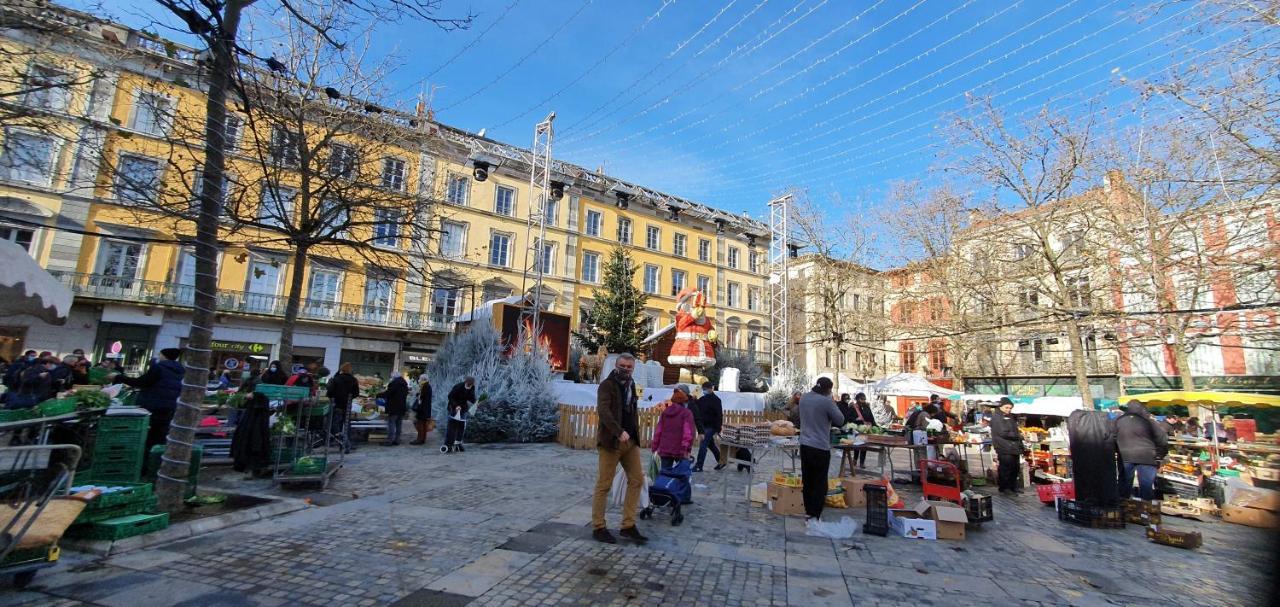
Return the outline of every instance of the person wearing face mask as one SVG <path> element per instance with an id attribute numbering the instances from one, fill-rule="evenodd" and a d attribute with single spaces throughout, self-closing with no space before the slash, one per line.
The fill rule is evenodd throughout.
<path id="1" fill-rule="evenodd" d="M 139 389 L 136 405 L 147 410 L 151 413 L 149 428 L 144 452 L 149 452 L 152 446 L 164 443 L 176 409 L 176 404 L 182 390 L 185 367 L 178 359 L 183 351 L 177 348 L 166 348 L 161 351 L 161 358 L 154 361 L 144 374 L 136 378 L 120 377 L 119 382 Z"/>
<path id="2" fill-rule="evenodd" d="M 639 444 L 638 413 L 638 396 L 632 375 L 636 362 L 634 355 L 625 353 L 618 356 L 614 370 L 599 385 L 597 391 L 598 426 L 597 430 L 598 472 L 592 500 L 592 516 L 593 538 L 600 542 L 614 544 L 617 540 L 606 527 L 605 508 L 617 467 L 621 465 L 626 474 L 627 484 L 622 511 L 621 536 L 643 545 L 648 539 L 637 530 L 635 521 L 640 495 L 645 483 Z"/>
<path id="3" fill-rule="evenodd" d="M 267 371 L 263 373 L 260 379 L 260 384 L 284 385 L 290 376 L 282 370 L 279 361 L 272 361 L 269 366 Z"/>
<path id="4" fill-rule="evenodd" d="M 695 426 L 692 413 L 686 406 L 690 399 L 689 395 L 690 389 L 686 384 L 680 384 L 675 389 L 669 401 L 660 404 L 659 406 L 665 405 L 655 427 L 653 450 L 660 456 L 663 467 L 672 467 L 678 460 L 689 458 L 695 434 Z"/>
<path id="5" fill-rule="evenodd" d="M 22 357 L 16 360 L 6 368 L 3 381 L 4 385 L 11 390 L 17 390 L 22 373 L 28 368 L 37 364 L 36 350 L 27 350 Z"/>
<path id="6" fill-rule="evenodd" d="M 25 367 L 18 376 L 13 391 L 9 393 L 9 397 L 6 405 L 6 409 L 24 409 L 32 407 L 55 394 L 56 390 L 53 373 L 58 364 L 57 359 L 51 357 L 44 359 L 38 359 Z"/>

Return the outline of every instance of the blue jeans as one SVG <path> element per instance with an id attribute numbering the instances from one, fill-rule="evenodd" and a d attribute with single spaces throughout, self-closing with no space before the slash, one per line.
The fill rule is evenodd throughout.
<path id="1" fill-rule="evenodd" d="M 715 438 L 719 432 L 713 432 L 708 429 L 703 436 L 699 449 L 695 467 L 697 469 L 702 469 L 707 451 L 710 449 L 715 458 L 717 465 L 718 465 L 721 457 L 721 453 L 715 443 Z"/>
<path id="2" fill-rule="evenodd" d="M 1127 499 L 1132 497 L 1135 472 L 1138 480 L 1138 495 L 1141 499 L 1149 501 L 1155 499 L 1155 483 L 1157 472 L 1157 467 L 1152 465 L 1134 464 L 1125 463 L 1120 488 L 1120 498 Z"/>
<path id="3" fill-rule="evenodd" d="M 398 443 L 400 438 L 400 431 L 404 415 L 400 414 L 401 415 L 388 415 L 387 420 L 387 443 Z"/>

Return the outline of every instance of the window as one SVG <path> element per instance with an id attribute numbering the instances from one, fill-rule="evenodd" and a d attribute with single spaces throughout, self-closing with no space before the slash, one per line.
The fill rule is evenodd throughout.
<path id="1" fill-rule="evenodd" d="M 385 320 L 388 315 L 394 299 L 394 278 L 384 275 L 368 275 L 366 278 L 364 300 L 366 319 L 380 321 Z"/>
<path id="2" fill-rule="evenodd" d="M 554 274 L 555 248 L 555 243 L 547 242 L 541 244 L 541 257 L 540 255 L 541 270 L 544 275 Z"/>
<path id="3" fill-rule="evenodd" d="M 759 253 L 756 251 L 750 251 L 748 259 L 748 268 L 749 272 L 754 273 L 759 273 Z"/>
<path id="4" fill-rule="evenodd" d="M 1091 294 L 1089 276 L 1085 275 L 1067 277 L 1064 281 L 1066 285 L 1066 298 L 1069 305 L 1074 308 L 1089 308 L 1091 305 Z"/>
<path id="5" fill-rule="evenodd" d="M 600 257 L 598 253 L 590 252 L 584 252 L 583 256 L 582 281 L 590 283 L 599 283 L 599 261 Z"/>
<path id="6" fill-rule="evenodd" d="M 1028 244 L 1016 244 L 1013 248 L 1013 257 L 1015 261 L 1022 260 L 1030 256 L 1033 250 L 1032 246 Z"/>
<path id="7" fill-rule="evenodd" d="M 848 369 L 847 360 L 847 352 L 841 349 L 838 353 L 838 357 L 839 365 L 841 369 Z M 749 345 L 753 342 L 749 339 Z"/>
<path id="8" fill-rule="evenodd" d="M 340 144 L 331 144 L 329 148 L 329 154 L 327 170 L 330 176 L 351 180 L 356 177 L 358 160 L 354 148 Z"/>
<path id="9" fill-rule="evenodd" d="M 1039 307 L 1038 294 L 1038 290 L 1034 288 L 1025 288 L 1019 292 L 1019 305 L 1022 310 L 1030 310 Z"/>
<path id="10" fill-rule="evenodd" d="M 98 255 L 96 273 L 104 277 L 99 281 L 99 285 L 126 288 L 131 288 L 132 284 L 131 280 L 135 278 L 139 267 L 142 250 L 142 245 L 138 243 L 115 241 L 104 241 L 101 245 Z"/>
<path id="11" fill-rule="evenodd" d="M 659 228 L 655 226 L 647 226 L 646 233 L 646 248 L 653 250 L 659 250 L 660 246 L 661 233 Z"/>
<path id="12" fill-rule="evenodd" d="M 1214 307 L 1214 300 L 1212 286 L 1201 281 L 1193 274 L 1182 274 L 1175 276 L 1174 280 L 1178 307 L 1182 309 L 1201 309 Z"/>
<path id="13" fill-rule="evenodd" d="M 1280 356 L 1276 354 L 1280 349 L 1280 340 L 1274 337 L 1245 335 L 1243 341 L 1246 373 L 1250 375 L 1262 375 L 1271 376 L 1280 375 Z"/>
<path id="14" fill-rule="evenodd" d="M 225 116 L 224 129 L 224 139 L 225 151 L 230 152 L 234 151 L 238 148 L 243 128 L 243 118 L 235 114 L 229 113 Z"/>
<path id="15" fill-rule="evenodd" d="M 381 246 L 399 248 L 400 244 L 400 230 L 402 219 L 402 213 L 399 209 L 385 208 L 380 208 L 374 210 L 374 245 Z"/>
<path id="16" fill-rule="evenodd" d="M 824 368 L 830 368 L 832 365 L 832 358 L 831 354 L 832 352 L 830 348 L 824 348 Z"/>
<path id="17" fill-rule="evenodd" d="M 501 215 L 514 216 L 515 212 L 515 201 L 516 193 L 514 189 L 501 186 L 496 187 L 494 211 Z"/>
<path id="18" fill-rule="evenodd" d="M 550 226 L 554 226 L 557 225 L 558 212 L 558 201 L 553 199 L 543 201 L 543 212 L 546 224 Z"/>
<path id="19" fill-rule="evenodd" d="M 277 293 L 280 285 L 281 265 L 278 260 L 261 258 L 255 258 L 250 261 L 244 303 L 245 310 L 250 312 L 270 314 L 279 311 Z"/>
<path id="20" fill-rule="evenodd" d="M 630 244 L 632 236 L 632 224 L 630 219 L 624 218 L 619 218 L 617 229 L 617 239 L 619 243 L 626 244 Z"/>
<path id="21" fill-rule="evenodd" d="M 507 267 L 509 264 L 509 260 L 512 235 L 496 232 L 492 232 L 489 247 L 489 266 Z"/>
<path id="22" fill-rule="evenodd" d="M 115 186 L 117 198 L 123 201 L 138 204 L 155 203 L 158 199 L 158 193 L 160 182 L 160 162 L 154 159 L 128 154 L 122 154 L 119 159 L 116 175 L 116 182 Z"/>
<path id="23" fill-rule="evenodd" d="M 697 284 L 697 290 L 704 294 L 709 300 L 712 296 L 710 290 L 710 277 L 701 275 L 696 278 Z"/>
<path id="24" fill-rule="evenodd" d="M 1045 340 L 1040 338 L 1018 341 L 1019 348 L 1022 352 L 1024 359 L 1031 362 L 1043 362 L 1045 359 Z"/>
<path id="25" fill-rule="evenodd" d="M 643 282 L 644 292 L 651 294 L 658 294 L 660 289 L 660 267 L 653 265 L 646 265 L 644 269 Z"/>
<path id="26" fill-rule="evenodd" d="M 850 310 L 854 311 L 858 311 L 860 308 L 860 294 L 854 293 L 850 293 L 849 300 L 849 306 Z"/>
<path id="27" fill-rule="evenodd" d="M 201 198 L 205 186 L 204 181 L 203 169 L 199 168 L 194 173 L 193 178 L 193 182 L 191 190 L 193 194 L 191 202 L 190 215 L 194 217 L 200 213 Z M 220 214 L 226 209 L 230 196 L 230 184 L 224 172 L 221 192 L 221 196 L 218 201 L 219 207 L 218 213 Z"/>
<path id="28" fill-rule="evenodd" d="M 302 142 L 301 135 L 275 126 L 272 130 L 269 150 L 272 161 L 280 166 L 295 167 L 300 163 L 299 148 Z"/>
<path id="29" fill-rule="evenodd" d="M 147 92 L 139 92 L 134 110 L 132 128 L 138 131 L 152 135 L 159 136 L 166 133 L 172 121 L 172 100 L 162 94 Z"/>
<path id="30" fill-rule="evenodd" d="M 1077 245 L 1082 243 L 1084 239 L 1084 232 L 1081 230 L 1073 230 L 1067 232 L 1063 237 L 1063 241 L 1062 243 L 1064 252 L 1069 250 Z"/>
<path id="31" fill-rule="evenodd" d="M 7 179 L 41 185 L 51 185 L 56 146 L 53 138 L 28 132 L 10 130 L 5 133 L 3 149 L 0 149 L 0 177 Z"/>
<path id="32" fill-rule="evenodd" d="M 28 74 L 24 86 L 26 90 L 23 102 L 29 107 L 56 112 L 66 112 L 69 103 L 70 91 L 70 79 L 67 74 L 46 66 L 34 65 Z"/>
<path id="33" fill-rule="evenodd" d="M 296 190 L 285 186 L 263 186 L 257 221 L 262 225 L 280 228 L 292 222 L 293 207 Z"/>
<path id="34" fill-rule="evenodd" d="M 7 226 L 0 226 L 0 240 L 12 242 L 29 251 L 34 237 L 34 230 Z"/>
<path id="35" fill-rule="evenodd" d="M 460 205 L 466 205 L 468 200 L 470 179 L 464 175 L 448 175 L 446 201 L 451 204 Z"/>
<path id="36" fill-rule="evenodd" d="M 686 271 L 673 269 L 672 271 L 671 292 L 674 297 L 676 295 L 686 287 L 687 279 L 687 275 Z"/>
<path id="37" fill-rule="evenodd" d="M 676 256 L 684 257 L 687 256 L 687 235 L 678 233 L 674 234 L 674 242 L 673 251 Z"/>
<path id="38" fill-rule="evenodd" d="M 741 305 L 740 290 L 740 285 L 735 282 L 727 282 L 727 298 L 726 305 L 730 307 L 738 307 Z"/>
<path id="39" fill-rule="evenodd" d="M 1237 300 L 1241 303 L 1249 304 L 1254 303 L 1264 303 L 1273 301 L 1277 292 L 1277 270 L 1248 267 L 1236 279 L 1235 291 Z"/>
<path id="40" fill-rule="evenodd" d="M 314 269 L 311 274 L 307 299 L 305 303 L 305 313 L 309 316 L 314 317 L 329 318 L 333 317 L 336 306 L 339 300 L 339 287 L 340 273 L 332 270 Z"/>
<path id="41" fill-rule="evenodd" d="M 1199 376 L 1216 376 L 1224 374 L 1224 362 L 1221 346 L 1218 337 L 1211 337 L 1194 344 L 1194 348 L 1187 356 L 1187 362 L 1192 374 Z"/>
<path id="42" fill-rule="evenodd" d="M 754 287 L 749 287 L 747 293 L 747 308 L 750 310 L 758 310 L 760 306 L 760 292 L 758 288 Z"/>
<path id="43" fill-rule="evenodd" d="M 388 157 L 383 159 L 382 167 L 381 184 L 383 188 L 393 191 L 399 192 L 404 191 L 406 178 L 406 164 L 404 160 L 399 158 Z"/>
<path id="44" fill-rule="evenodd" d="M 317 221 L 328 230 L 328 235 L 336 238 L 349 239 L 349 228 L 351 224 L 350 213 L 350 204 L 344 201 L 328 198 L 322 198 L 319 203 Z"/>
<path id="45" fill-rule="evenodd" d="M 917 367 L 917 355 L 915 349 L 915 344 L 912 342 L 903 342 L 899 344 L 900 372 L 914 372 Z"/>
<path id="46" fill-rule="evenodd" d="M 700 262 L 710 262 L 710 256 L 711 244 L 710 240 L 704 239 L 699 239 L 698 252 L 698 257 Z"/>
<path id="47" fill-rule="evenodd" d="M 602 214 L 597 211 L 588 210 L 586 214 L 585 231 L 588 236 L 600 237 L 602 222 Z"/>
<path id="48" fill-rule="evenodd" d="M 180 286 L 177 290 L 178 301 L 185 305 L 192 305 L 194 301 L 194 291 L 196 268 L 196 261 L 193 247 L 183 247 L 179 253 L 173 276 L 173 282 Z"/>
<path id="49" fill-rule="evenodd" d="M 444 221 L 441 225 L 440 248 L 440 254 L 445 257 L 452 258 L 459 258 L 464 256 L 467 226 L 462 223 Z"/>
<path id="50" fill-rule="evenodd" d="M 945 346 L 939 343 L 931 342 L 929 345 L 928 357 L 929 363 L 929 368 L 935 373 L 941 373 L 947 365 Z"/>
<path id="51" fill-rule="evenodd" d="M 457 316 L 460 297 L 460 290 L 456 288 L 438 287 L 433 289 L 431 297 L 431 314 L 451 318 Z"/>
<path id="52" fill-rule="evenodd" d="M 736 270 L 739 266 L 739 262 L 740 252 L 738 248 L 734 247 L 728 247 L 728 267 Z"/>

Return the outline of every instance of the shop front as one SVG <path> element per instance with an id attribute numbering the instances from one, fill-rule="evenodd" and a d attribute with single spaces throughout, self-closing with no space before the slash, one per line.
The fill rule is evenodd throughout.
<path id="1" fill-rule="evenodd" d="M 1206 391 L 1241 392 L 1260 394 L 1280 395 L 1280 376 L 1252 375 L 1239 375 L 1237 376 L 1194 376 L 1194 389 Z M 1121 383 L 1125 394 L 1139 394 L 1183 389 L 1181 376 L 1129 376 L 1122 378 Z"/>
<path id="2" fill-rule="evenodd" d="M 270 358 L 273 345 L 269 343 L 241 341 L 234 341 L 215 339 L 210 341 L 211 357 L 211 368 L 218 371 L 227 370 L 232 372 L 233 377 L 237 377 L 241 372 L 264 368 Z M 186 339 L 179 341 L 185 347 Z"/>
<path id="3" fill-rule="evenodd" d="M 115 360 L 126 374 L 135 375 L 145 370 L 153 355 L 153 345 L 158 327 L 110 322 L 102 322 L 99 326 L 93 349 L 92 360 Z"/>

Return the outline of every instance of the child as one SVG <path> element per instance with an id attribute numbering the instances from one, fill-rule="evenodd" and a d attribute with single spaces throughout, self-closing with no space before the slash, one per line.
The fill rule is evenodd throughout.
<path id="1" fill-rule="evenodd" d="M 686 406 L 690 396 L 690 388 L 684 384 L 679 384 L 675 389 L 670 400 L 666 402 L 666 407 L 660 416 L 655 428 L 653 450 L 661 459 L 663 468 L 672 466 L 679 460 L 689 458 L 695 434 L 695 425 L 692 413 Z"/>

